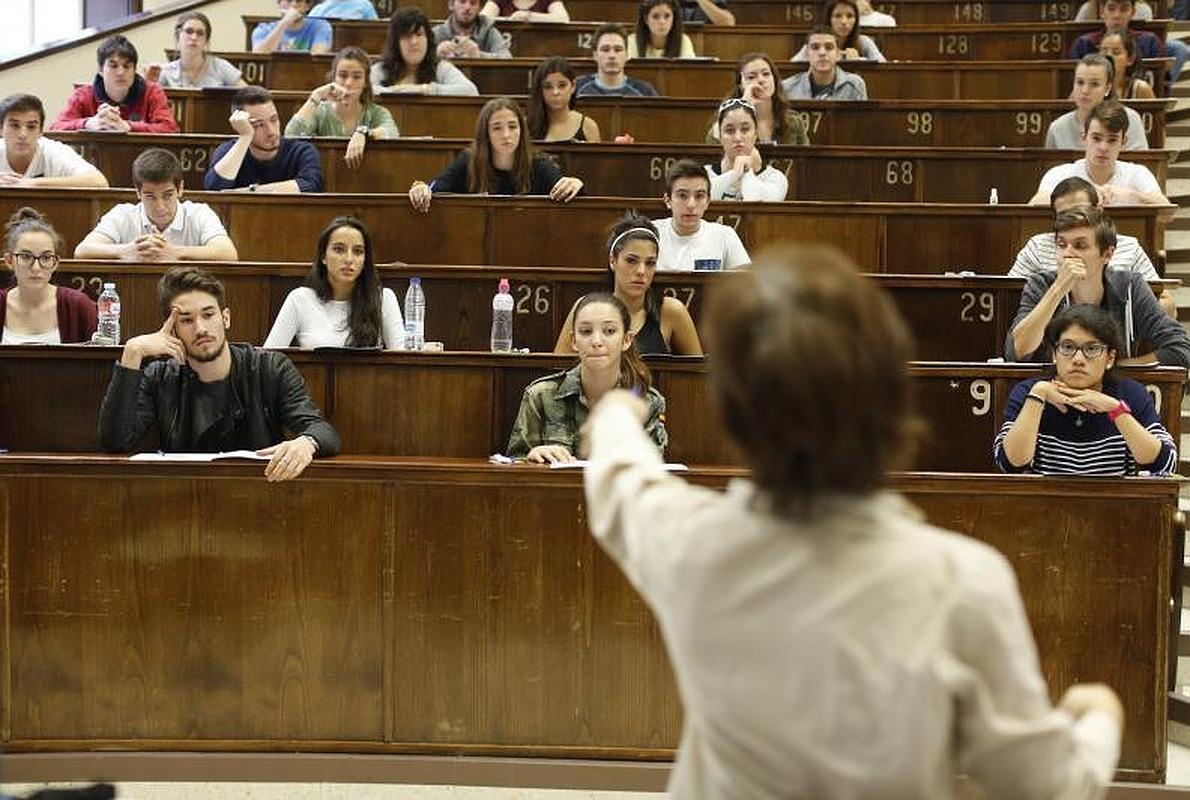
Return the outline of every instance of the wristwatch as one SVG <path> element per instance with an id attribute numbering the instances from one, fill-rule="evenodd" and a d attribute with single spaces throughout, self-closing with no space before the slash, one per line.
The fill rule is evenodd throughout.
<path id="1" fill-rule="evenodd" d="M 1108 420 L 1114 423 L 1118 417 L 1124 414 L 1131 414 L 1132 410 L 1124 400 L 1120 400 L 1117 406 L 1108 412 L 1107 411 Z"/>
<path id="2" fill-rule="evenodd" d="M 354 133 L 363 134 L 366 138 L 369 133 L 369 128 L 365 125 L 359 125 L 354 129 Z"/>

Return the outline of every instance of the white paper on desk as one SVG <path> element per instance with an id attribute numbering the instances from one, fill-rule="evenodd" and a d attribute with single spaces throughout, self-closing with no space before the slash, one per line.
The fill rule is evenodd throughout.
<path id="1" fill-rule="evenodd" d="M 255 452 L 250 450 L 236 450 L 214 453 L 176 452 L 147 452 L 135 454 L 129 458 L 133 461 L 171 462 L 209 462 L 221 459 L 244 459 L 270 461 L 270 456 L 259 455 Z"/>
<path id="2" fill-rule="evenodd" d="M 576 460 L 567 462 L 554 462 L 549 465 L 549 469 L 581 469 L 586 467 L 589 462 L 585 460 Z M 668 471 L 674 472 L 683 471 L 688 471 L 688 466 L 681 463 L 665 463 L 664 468 Z"/>

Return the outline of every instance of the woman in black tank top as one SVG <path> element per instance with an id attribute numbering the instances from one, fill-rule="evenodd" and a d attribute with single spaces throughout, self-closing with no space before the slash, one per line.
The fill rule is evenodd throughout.
<path id="1" fill-rule="evenodd" d="M 601 137 L 597 123 L 574 109 L 576 76 L 572 67 L 565 58 L 555 56 L 545 60 L 535 70 L 531 83 L 527 114 L 528 127 L 531 138 L 536 141 L 579 142 L 599 142 Z"/>

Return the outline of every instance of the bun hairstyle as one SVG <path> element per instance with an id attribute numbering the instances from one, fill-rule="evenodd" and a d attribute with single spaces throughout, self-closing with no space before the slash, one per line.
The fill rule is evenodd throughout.
<path id="1" fill-rule="evenodd" d="M 26 206 L 18 209 L 8 220 L 5 227 L 4 248 L 6 252 L 13 252 L 20 237 L 26 233 L 33 232 L 41 232 L 47 234 L 53 241 L 55 252 L 63 250 L 64 246 L 61 237 L 52 226 L 47 218 L 34 208 Z"/>
<path id="2" fill-rule="evenodd" d="M 634 340 L 626 351 L 622 351 L 620 359 L 620 376 L 617 384 L 619 388 L 647 390 L 651 387 L 651 372 L 643 361 Z M 572 336 L 577 326 L 577 322 L 580 311 L 588 305 L 597 304 L 605 304 L 613 306 L 619 313 L 625 333 L 631 330 L 631 315 L 625 303 L 610 292 L 593 292 L 585 295 L 576 304 L 573 316 Z"/>

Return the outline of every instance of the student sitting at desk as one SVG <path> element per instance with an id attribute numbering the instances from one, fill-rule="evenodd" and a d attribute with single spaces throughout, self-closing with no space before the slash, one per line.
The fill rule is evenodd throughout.
<path id="1" fill-rule="evenodd" d="M 331 24 L 324 19 L 307 16 L 310 6 L 309 0 L 277 0 L 278 9 L 281 13 L 278 21 L 258 23 L 252 32 L 251 39 L 253 52 L 306 52 L 317 54 L 330 52 L 333 40 L 333 30 Z"/>
<path id="2" fill-rule="evenodd" d="M 536 380 L 525 389 L 507 448 L 508 456 L 538 463 L 572 462 L 579 452 L 581 430 L 588 412 L 608 390 L 622 388 L 641 392 L 649 408 L 644 430 L 656 447 L 662 451 L 669 440 L 664 425 L 665 399 L 652 385 L 650 372 L 635 349 L 628 308 L 614 295 L 598 292 L 587 294 L 578 301 L 567 323 L 571 328 L 572 351 L 578 354 L 579 364 L 571 369 Z"/>
<path id="3" fill-rule="evenodd" d="M 670 217 L 653 220 L 659 234 L 658 270 L 665 271 L 695 270 L 700 262 L 710 261 L 718 263 L 713 269 L 734 269 L 749 264 L 751 259 L 735 229 L 722 223 L 708 221 L 703 218 L 710 202 L 711 181 L 704 168 L 691 159 L 679 159 L 671 165 L 666 174 L 667 187 L 664 199 L 672 213 Z"/>
<path id="4" fill-rule="evenodd" d="M 886 62 L 884 56 L 871 38 L 861 33 L 860 14 L 857 4 L 852 0 L 828 0 L 823 7 L 824 14 L 835 36 L 839 51 L 843 60 L 865 60 L 879 62 Z M 809 61 L 808 45 L 804 45 L 790 60 L 797 62 Z"/>
<path id="5" fill-rule="evenodd" d="M 678 0 L 642 0 L 638 7 L 638 17 L 634 34 L 628 41 L 627 52 L 628 58 L 695 58 L 696 54 L 691 39 L 684 33 Z"/>
<path id="6" fill-rule="evenodd" d="M 802 117 L 788 107 L 789 100 L 779 79 L 779 72 L 769 56 L 759 52 L 745 53 L 737 63 L 736 84 L 729 98 L 743 98 L 752 103 L 757 115 L 757 137 L 759 142 L 766 143 L 802 145 L 810 144 L 806 124 Z M 717 122 L 712 122 L 705 139 L 709 143 L 719 143 L 720 139 Z"/>
<path id="7" fill-rule="evenodd" d="M 571 19 L 562 0 L 487 0 L 480 13 L 486 17 L 508 19 L 512 21 L 565 23 Z"/>
<path id="8" fill-rule="evenodd" d="M 1140 77 L 1143 67 L 1135 41 L 1127 30 L 1115 29 L 1107 31 L 1100 43 L 1099 53 L 1110 59 L 1114 66 L 1115 78 L 1112 93 L 1116 99 L 1155 99 L 1156 95 L 1148 81 Z"/>
<path id="9" fill-rule="evenodd" d="M 109 182 L 100 171 L 68 145 L 43 136 L 45 117 L 44 106 L 39 98 L 29 94 L 14 94 L 0 101 L 0 126 L 4 134 L 0 142 L 0 187 L 83 187 L 106 188 Z"/>
<path id="10" fill-rule="evenodd" d="M 841 54 L 834 32 L 830 27 L 819 26 L 811 30 L 806 39 L 806 49 L 808 53 L 809 69 L 784 80 L 783 85 L 786 95 L 792 100 L 809 99 L 859 101 L 868 99 L 866 84 L 861 76 L 847 72 L 838 66 Z"/>
<path id="11" fill-rule="evenodd" d="M 568 61 L 560 56 L 553 56 L 544 60 L 534 71 L 530 87 L 527 114 L 527 123 L 530 136 L 534 141 L 561 142 L 601 142 L 601 132 L 596 121 L 575 109 L 576 87 L 576 73 Z"/>
<path id="12" fill-rule="evenodd" d="M 94 132 L 127 132 L 178 133 L 179 129 L 162 88 L 156 83 L 148 82 L 136 72 L 138 57 L 136 49 L 128 39 L 119 34 L 104 39 L 97 51 L 99 72 L 90 84 L 77 87 L 51 126 L 51 130 L 84 130 Z"/>
<path id="13" fill-rule="evenodd" d="M 754 107 L 747 99 L 731 98 L 720 104 L 717 117 L 717 127 L 723 154 L 719 162 L 708 163 L 705 168 L 711 182 L 711 200 L 783 201 L 788 191 L 788 178 L 770 164 L 766 164 L 757 147 L 757 115 Z"/>
<path id="14" fill-rule="evenodd" d="M 270 193 L 322 192 L 323 188 L 323 175 L 318 151 L 308 142 L 282 137 L 279 114 L 268 90 L 256 85 L 239 89 L 233 100 L 234 109 L 228 121 L 238 137 L 220 145 L 211 156 L 211 165 L 204 177 L 204 187 L 208 190 L 225 190 Z"/>
<path id="15" fill-rule="evenodd" d="M 579 77 L 575 90 L 579 97 L 589 95 L 627 97 L 653 97 L 659 94 L 649 81 L 629 77 L 626 70 L 628 37 L 621 25 L 617 23 L 603 23 L 592 34 L 592 56 L 596 64 L 597 72 Z"/>
<path id="16" fill-rule="evenodd" d="M 114 369 L 99 415 L 99 443 L 106 452 L 132 451 L 149 431 L 154 431 L 163 450 L 175 452 L 217 452 L 250 449 L 271 457 L 264 474 L 271 482 L 297 478 L 316 456 L 333 456 L 340 450 L 340 438 L 310 398 L 301 374 L 284 354 L 226 341 L 231 319 L 223 285 L 209 273 L 193 267 L 177 267 L 166 272 L 158 284 L 158 298 L 165 321 L 158 331 L 129 339 Z"/>
<path id="17" fill-rule="evenodd" d="M 994 457 L 999 468 L 1006 472 L 1123 476 L 1145 472 L 1155 475 L 1174 474 L 1178 464 L 1176 444 L 1163 426 L 1150 396 L 1141 383 L 1111 374 L 1121 347 L 1120 331 L 1111 315 L 1096 305 L 1082 304 L 1067 307 L 1046 325 L 1045 338 L 1052 353 L 1055 375 L 1052 379 L 1029 379 L 1016 384 L 1006 402 L 1004 422 L 994 442 Z"/>
<path id="18" fill-rule="evenodd" d="M 379 93 L 457 96 L 475 96 L 479 92 L 474 83 L 450 61 L 438 57 L 430 24 L 424 13 L 415 6 L 401 9 L 392 15 L 381 61 L 372 64 L 371 83 Z"/>
<path id="19" fill-rule="evenodd" d="M 1113 95 L 1115 64 L 1109 57 L 1096 53 L 1082 57 L 1075 70 L 1074 83 L 1070 98 L 1075 104 L 1075 109 L 1059 116 L 1048 127 L 1044 147 L 1054 149 L 1085 149 L 1083 137 L 1086 123 L 1093 109 Z M 1128 121 L 1128 134 L 1124 146 L 1125 150 L 1149 149 L 1142 118 L 1134 109 L 1124 106 Z"/>
<path id="20" fill-rule="evenodd" d="M 440 59 L 466 58 L 510 58 L 512 54 L 507 40 L 495 26 L 492 18 L 478 13 L 483 0 L 447 0 L 448 15 L 445 21 L 433 28 L 435 51 Z"/>
<path id="21" fill-rule="evenodd" d="M 397 298 L 391 289 L 383 287 L 374 259 L 373 240 L 368 228 L 361 220 L 345 216 L 332 219 L 319 236 L 314 262 L 302 286 L 289 293 L 264 343 L 265 348 L 291 347 L 295 341 L 300 348 L 337 347 L 404 349 L 404 324 Z"/>
<path id="22" fill-rule="evenodd" d="M 179 53 L 179 58 L 164 65 L 157 63 L 147 65 L 145 69 L 145 79 L 159 83 L 162 87 L 194 88 L 217 87 L 238 87 L 246 85 L 240 70 L 225 59 L 212 55 L 209 51 L 211 24 L 207 16 L 200 11 L 189 11 L 179 15 L 175 23 L 175 43 Z"/>
<path id="23" fill-rule="evenodd" d="M 15 278 L 15 286 L 0 291 L 0 345 L 79 343 L 89 342 L 97 327 L 97 304 L 85 294 L 72 288 L 52 284 L 50 280 L 60 261 L 61 238 L 48 221 L 32 208 L 24 207 L 13 214 L 6 227 L 4 242 L 4 262 Z"/>

